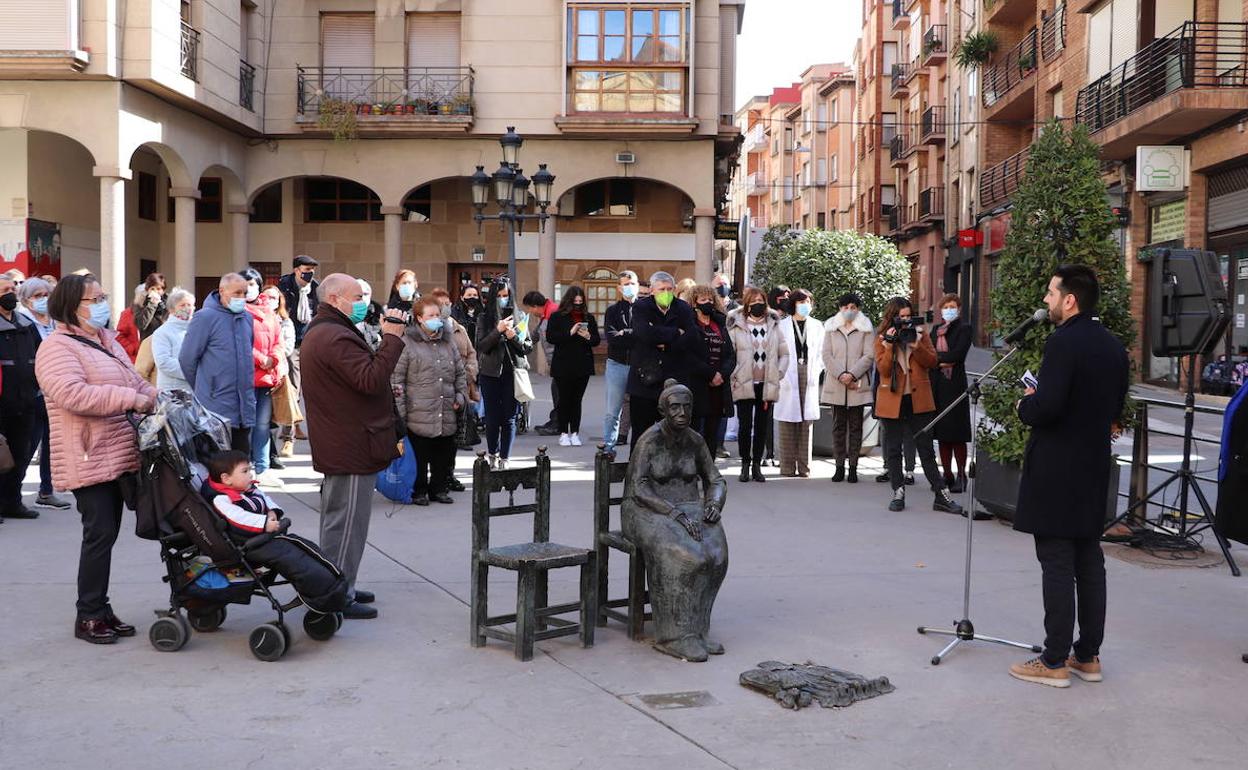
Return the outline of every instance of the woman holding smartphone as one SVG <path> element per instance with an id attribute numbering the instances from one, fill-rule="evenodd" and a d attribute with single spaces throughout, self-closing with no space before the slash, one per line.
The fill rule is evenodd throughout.
<path id="1" fill-rule="evenodd" d="M 555 348 L 550 372 L 556 382 L 559 394 L 558 416 L 561 446 L 581 446 L 583 442 L 579 436 L 583 397 L 590 378 L 594 373 L 593 349 L 601 342 L 596 320 L 586 309 L 586 295 L 580 287 L 573 285 L 566 290 L 559 307 L 549 320 L 547 328 L 548 339 Z"/>
<path id="2" fill-rule="evenodd" d="M 479 379 L 481 395 L 485 405 L 485 417 L 488 458 L 492 469 L 506 470 L 515 433 L 518 403 L 515 397 L 515 369 L 528 369 L 528 356 L 533 348 L 533 340 L 517 320 L 510 284 L 505 278 L 498 278 L 487 289 L 483 310 L 477 315 Z"/>

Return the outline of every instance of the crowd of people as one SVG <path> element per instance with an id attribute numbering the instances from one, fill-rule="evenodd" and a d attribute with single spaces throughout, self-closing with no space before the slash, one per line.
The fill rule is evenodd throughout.
<path id="1" fill-rule="evenodd" d="M 0 516 L 35 518 L 19 494 L 27 466 L 39 449 L 40 482 L 34 508 L 69 509 L 57 490 L 71 492 L 84 521 L 76 634 L 90 641 L 108 641 L 133 631 L 112 614 L 107 595 L 110 553 L 119 528 L 123 477 L 137 468 L 137 448 L 125 413 L 151 411 L 160 391 L 187 390 L 229 426 L 230 449 L 247 455 L 259 488 L 282 490 L 281 471 L 299 439 L 309 440 L 314 469 L 323 474 L 321 544 L 351 584 L 348 618 L 374 618 L 373 594 L 353 586 L 365 545 L 375 476 L 394 460 L 405 440 L 415 454 L 416 474 L 410 497 L 414 505 L 450 504 L 465 485 L 455 476 L 455 454 L 480 427 L 491 468 L 508 468 L 524 403 L 533 399 L 530 368 L 550 375 L 552 408 L 548 422 L 533 429 L 573 448 L 585 445 L 584 396 L 606 348 L 602 443 L 611 454 L 632 444 L 658 421 L 660 388 L 672 378 L 693 392 L 693 424 L 714 458 L 729 458 L 725 445 L 735 432 L 742 484 L 766 482 L 768 464 L 789 478 L 810 476 L 813 425 L 830 412 L 836 482 L 857 483 L 867 409 L 879 422 L 892 510 L 902 510 L 916 452 L 933 493 L 935 510 L 961 512 L 950 496 L 964 485 L 970 412 L 957 410 L 931 433 L 920 429 L 966 387 L 965 361 L 971 338 L 956 294 L 941 300 L 941 319 L 929 332 L 904 297 L 890 301 L 877 329 L 856 293 L 843 294 L 826 322 L 818 317 L 812 292 L 800 288 L 747 286 L 735 297 L 726 275 L 702 285 L 660 270 L 645 278 L 628 269 L 619 273 L 618 300 L 597 317 L 582 286 L 564 286 L 557 300 L 531 290 L 518 299 L 508 277 L 457 287 L 458 300 L 440 286 L 423 296 L 414 270 L 400 270 L 379 300 L 367 282 L 339 273 L 317 280 L 318 260 L 301 254 L 289 273 L 270 283 L 253 268 L 225 274 L 202 301 L 156 272 L 146 276 L 117 316 L 94 276 L 0 276 L 0 430 L 15 458 L 15 468 L 0 477 Z"/>

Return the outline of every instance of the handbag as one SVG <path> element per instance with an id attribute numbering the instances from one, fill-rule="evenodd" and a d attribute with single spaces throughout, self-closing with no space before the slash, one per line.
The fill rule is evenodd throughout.
<path id="1" fill-rule="evenodd" d="M 524 403 L 528 403 L 535 399 L 534 392 L 531 383 L 528 370 L 520 368 L 513 368 L 514 384 L 514 395 L 517 402 Z"/>
<path id="2" fill-rule="evenodd" d="M 467 406 L 457 412 L 457 422 L 456 445 L 458 449 L 469 449 L 481 443 L 479 431 L 478 415 L 470 402 Z"/>
<path id="3" fill-rule="evenodd" d="M 391 461 L 387 468 L 377 475 L 375 486 L 376 490 L 391 501 L 403 504 L 410 504 L 417 473 L 417 462 L 413 448 L 409 439 L 405 437 L 403 441 L 403 452 Z"/>
<path id="4" fill-rule="evenodd" d="M 640 383 L 647 387 L 651 387 L 661 384 L 663 380 L 662 361 L 658 357 L 645 360 L 634 367 L 636 369 Z"/>
<path id="5" fill-rule="evenodd" d="M 273 422 L 280 426 L 288 426 L 303 422 L 304 418 L 299 405 L 298 392 L 291 384 L 289 377 L 283 377 L 281 384 L 272 390 Z"/>
<path id="6" fill-rule="evenodd" d="M 0 433 L 0 474 L 7 473 L 13 470 L 16 466 L 15 460 L 6 438 Z"/>

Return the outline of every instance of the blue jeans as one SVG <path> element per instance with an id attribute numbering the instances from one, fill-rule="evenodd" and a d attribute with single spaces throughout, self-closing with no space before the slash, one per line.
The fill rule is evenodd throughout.
<path id="1" fill-rule="evenodd" d="M 515 398 L 515 388 L 514 379 L 506 369 L 503 377 L 495 377 L 482 374 L 478 377 L 483 402 L 485 406 L 485 428 L 488 453 L 508 459 L 515 434 L 518 403 Z"/>
<path id="2" fill-rule="evenodd" d="M 270 387 L 255 388 L 256 402 L 256 422 L 251 431 L 251 458 L 255 473 L 258 475 L 268 470 L 270 457 L 270 434 L 269 427 L 272 416 L 272 401 Z"/>
<path id="3" fill-rule="evenodd" d="M 627 382 L 631 366 L 608 359 L 606 363 L 605 377 L 606 393 L 606 402 L 604 420 L 604 445 L 609 449 L 615 446 L 618 440 L 622 411 L 626 394 Z"/>

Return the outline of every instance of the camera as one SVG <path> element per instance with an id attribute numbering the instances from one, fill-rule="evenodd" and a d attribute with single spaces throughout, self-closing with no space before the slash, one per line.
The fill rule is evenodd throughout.
<path id="1" fill-rule="evenodd" d="M 917 341 L 917 327 L 921 323 L 920 319 L 912 316 L 907 318 L 899 316 L 895 316 L 892 321 L 892 330 L 899 341 L 904 344 L 912 344 Z"/>

